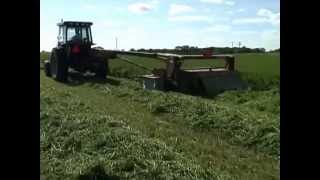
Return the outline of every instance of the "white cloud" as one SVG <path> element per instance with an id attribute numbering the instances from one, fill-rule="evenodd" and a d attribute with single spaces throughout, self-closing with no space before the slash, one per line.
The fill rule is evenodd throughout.
<path id="1" fill-rule="evenodd" d="M 186 5 L 172 4 L 171 3 L 169 11 L 169 15 L 175 15 L 183 13 L 195 11 L 194 10 L 191 6 Z"/>
<path id="2" fill-rule="evenodd" d="M 230 14 L 234 14 L 234 12 L 232 11 L 228 11 L 225 13 L 232 15 Z"/>
<path id="3" fill-rule="evenodd" d="M 217 4 L 221 4 L 225 1 L 223 0 L 200 0 L 201 2 L 208 3 Z"/>
<path id="4" fill-rule="evenodd" d="M 213 25 L 215 26 L 211 26 L 204 29 L 204 31 L 209 32 L 226 32 L 230 31 L 231 27 L 227 25 Z"/>
<path id="5" fill-rule="evenodd" d="M 214 4 L 221 4 L 219 5 L 223 4 L 231 6 L 235 5 L 236 3 L 233 1 L 218 0 L 200 0 L 200 2 Z"/>
<path id="6" fill-rule="evenodd" d="M 268 21 L 273 25 L 279 25 L 280 23 L 280 13 L 274 13 L 271 11 L 267 9 L 259 9 L 259 12 L 258 10 L 257 15 L 263 17 L 268 18 Z"/>
<path id="7" fill-rule="evenodd" d="M 236 19 L 232 21 L 232 23 L 237 24 L 251 24 L 264 23 L 268 22 L 268 19 L 266 18 L 243 18 L 239 19 Z"/>
<path id="8" fill-rule="evenodd" d="M 233 31 L 232 34 L 240 36 L 255 36 L 259 35 L 259 32 L 258 31 L 250 30 L 239 30 L 237 31 Z"/>
<path id="9" fill-rule="evenodd" d="M 275 26 L 279 26 L 280 24 L 280 13 L 273 13 L 272 11 L 265 9 L 261 9 L 257 12 L 257 16 L 259 17 L 242 18 L 233 20 L 233 22 L 231 23 L 238 24 L 254 24 L 269 23 Z"/>
<path id="10" fill-rule="evenodd" d="M 150 11 L 154 9 L 156 4 L 157 4 L 157 1 L 153 1 L 149 3 L 137 3 L 131 4 L 128 6 L 128 10 L 133 13 L 140 14 Z"/>
<path id="11" fill-rule="evenodd" d="M 237 12 L 245 12 L 247 10 L 242 8 L 240 9 L 238 9 Z"/>
<path id="12" fill-rule="evenodd" d="M 170 21 L 175 21 L 190 22 L 202 21 L 203 22 L 208 22 L 212 21 L 209 17 L 205 16 L 172 16 L 167 19 Z"/>
<path id="13" fill-rule="evenodd" d="M 232 11 L 231 10 L 226 12 L 228 14 L 232 14 L 244 12 L 246 11 L 246 9 L 242 9 L 244 8 Z"/>
<path id="14" fill-rule="evenodd" d="M 225 4 L 230 6 L 234 6 L 236 3 L 233 1 L 226 1 Z"/>
<path id="15" fill-rule="evenodd" d="M 259 16 L 269 17 L 273 15 L 273 14 L 270 10 L 264 9 L 259 9 L 259 11 L 257 13 L 258 17 Z"/>

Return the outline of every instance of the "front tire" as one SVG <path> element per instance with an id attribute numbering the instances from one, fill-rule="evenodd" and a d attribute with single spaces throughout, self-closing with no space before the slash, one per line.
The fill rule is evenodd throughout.
<path id="1" fill-rule="evenodd" d="M 55 48 L 53 48 L 50 58 L 50 66 L 51 74 L 52 78 L 56 80 L 57 81 L 63 82 L 67 81 L 68 77 L 68 64 L 65 57 L 62 52 Z"/>

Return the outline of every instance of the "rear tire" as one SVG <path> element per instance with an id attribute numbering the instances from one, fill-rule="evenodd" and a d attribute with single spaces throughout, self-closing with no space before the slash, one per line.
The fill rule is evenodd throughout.
<path id="1" fill-rule="evenodd" d="M 45 60 L 44 63 L 44 68 L 45 74 L 46 76 L 51 77 L 51 75 L 50 62 L 47 60 Z"/>
<path id="2" fill-rule="evenodd" d="M 57 81 L 63 82 L 67 81 L 68 77 L 68 64 L 65 57 L 62 52 L 55 48 L 53 48 L 50 58 L 50 69 L 52 78 L 56 80 Z"/>

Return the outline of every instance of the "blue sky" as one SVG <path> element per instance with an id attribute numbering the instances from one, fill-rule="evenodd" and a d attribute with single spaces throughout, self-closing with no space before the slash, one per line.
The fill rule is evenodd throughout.
<path id="1" fill-rule="evenodd" d="M 131 48 L 173 48 L 179 45 L 188 45 L 201 47 L 216 46 L 231 46 L 232 42 L 237 45 L 240 40 L 242 46 L 254 48 L 265 48 L 268 50 L 280 47 L 280 0 L 174 0 L 69 0 L 40 0 L 40 50 L 45 50 L 49 51 L 56 45 L 58 29 L 56 24 L 62 19 L 65 21 L 71 20 L 80 21 L 92 21 L 93 40 L 98 46 L 102 46 L 106 49 L 115 49 L 115 38 L 118 37 L 118 48 L 127 50 Z"/>

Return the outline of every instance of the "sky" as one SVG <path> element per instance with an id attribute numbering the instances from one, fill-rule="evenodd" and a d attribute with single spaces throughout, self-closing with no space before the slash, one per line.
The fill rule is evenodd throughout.
<path id="1" fill-rule="evenodd" d="M 57 43 L 58 28 L 56 24 L 62 20 L 67 21 L 89 21 L 93 22 L 92 33 L 94 43 L 106 49 L 116 49 L 116 37 L 118 40 L 118 49 L 123 49 L 128 50 L 132 48 L 138 49 L 143 48 L 147 49 L 152 48 L 173 48 L 184 45 L 195 46 L 200 48 L 207 47 L 224 47 L 239 46 L 239 41 L 244 46 L 251 48 L 264 48 L 268 50 L 280 48 L 280 0 L 172 0 L 67 0 L 40 0 L 40 50 L 50 51 Z"/>

